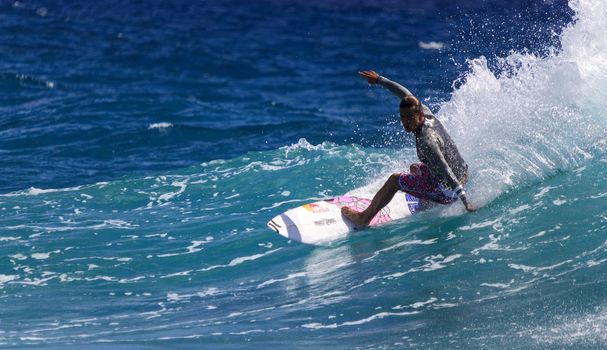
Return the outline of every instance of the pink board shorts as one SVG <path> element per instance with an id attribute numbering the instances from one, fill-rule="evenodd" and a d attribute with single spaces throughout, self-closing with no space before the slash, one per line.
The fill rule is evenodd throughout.
<path id="1" fill-rule="evenodd" d="M 454 191 L 440 183 L 434 180 L 427 165 L 420 163 L 416 163 L 411 166 L 411 173 L 401 173 L 399 179 L 399 185 L 401 190 L 421 199 L 425 199 L 442 204 L 450 204 L 456 201 L 458 197 Z"/>

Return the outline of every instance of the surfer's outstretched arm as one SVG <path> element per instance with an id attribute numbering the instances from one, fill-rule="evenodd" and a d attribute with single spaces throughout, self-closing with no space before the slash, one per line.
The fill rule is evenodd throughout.
<path id="1" fill-rule="evenodd" d="M 408 89 L 396 82 L 390 80 L 386 78 L 371 70 L 372 71 L 360 71 L 359 75 L 367 80 L 371 84 L 377 84 L 381 85 L 386 88 L 390 91 L 396 96 L 402 99 L 407 96 L 411 96 L 413 95 Z"/>

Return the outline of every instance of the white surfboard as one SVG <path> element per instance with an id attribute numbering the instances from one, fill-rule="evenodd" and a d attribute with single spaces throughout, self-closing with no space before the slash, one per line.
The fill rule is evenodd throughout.
<path id="1" fill-rule="evenodd" d="M 341 207 L 348 206 L 359 212 L 367 208 L 372 200 L 354 195 L 347 195 L 307 204 L 289 210 L 275 217 L 267 223 L 267 226 L 286 238 L 303 243 L 316 245 L 330 242 L 345 237 L 356 228 L 353 224 L 341 214 Z M 377 214 L 371 222 L 369 226 L 380 225 L 395 220 L 407 217 L 419 210 L 419 200 L 411 195 L 401 192 L 397 192 L 392 201 Z"/>

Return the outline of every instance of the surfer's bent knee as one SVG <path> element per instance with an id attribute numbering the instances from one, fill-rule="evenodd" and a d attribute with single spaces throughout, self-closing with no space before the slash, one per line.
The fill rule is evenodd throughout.
<path id="1" fill-rule="evenodd" d="M 394 181 L 398 181 L 399 177 L 400 179 L 401 173 L 399 173 L 395 172 L 390 175 L 389 180 Z"/>
<path id="2" fill-rule="evenodd" d="M 393 185 L 397 188 L 400 189 L 400 185 L 399 181 L 401 174 L 402 173 L 392 173 L 388 179 L 388 182 Z"/>

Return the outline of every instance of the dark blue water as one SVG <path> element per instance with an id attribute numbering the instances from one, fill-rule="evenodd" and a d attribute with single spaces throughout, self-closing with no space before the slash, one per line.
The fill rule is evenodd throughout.
<path id="1" fill-rule="evenodd" d="M 452 82 L 465 72 L 464 60 L 482 55 L 492 58 L 516 50 L 543 51 L 558 44 L 557 34 L 572 15 L 565 2 L 544 3 L 532 1 L 502 2 L 470 2 L 432 1 L 414 5 L 389 0 L 374 3 L 307 1 L 276 2 L 216 1 L 148 1 L 138 2 L 2 1 L 0 5 L 0 104 L 0 147 L 4 164 L 0 190 L 4 192 L 31 187 L 61 187 L 119 178 L 131 174 L 154 174 L 214 159 L 229 159 L 253 150 L 272 150 L 304 138 L 315 144 L 325 141 L 380 146 L 402 147 L 411 138 L 394 136 L 394 127 L 385 125 L 394 119 L 395 105 L 387 95 L 367 89 L 356 73 L 359 69 L 373 69 L 403 82 L 432 105 L 449 98 Z M 419 42 L 442 42 L 443 50 L 421 49 Z M 156 123 L 171 123 L 171 128 L 150 128 Z"/>
<path id="2" fill-rule="evenodd" d="M 299 349 L 388 349 L 603 348 L 607 346 L 607 183 L 607 41 L 607 6 L 599 0 L 542 1 L 378 1 L 371 3 L 348 1 L 79 1 L 0 1 L 0 224 L 0 348 L 97 349 L 252 349 L 273 347 Z M 469 216 L 459 203 L 376 229 L 365 230 L 323 248 L 290 242 L 265 227 L 266 221 L 290 208 L 359 188 L 377 189 L 388 175 L 416 160 L 412 138 L 401 130 L 397 116 L 398 101 L 385 90 L 367 85 L 355 72 L 370 68 L 405 85 L 434 109 L 449 130 L 471 170 L 469 198 L 483 209 Z"/>

